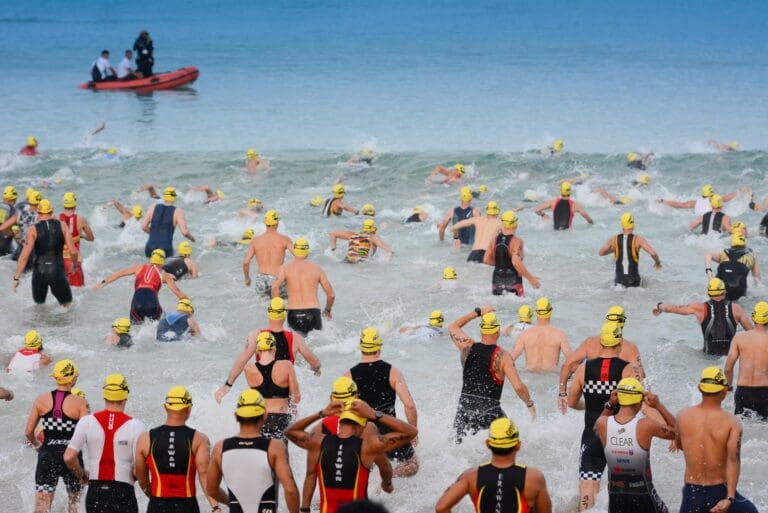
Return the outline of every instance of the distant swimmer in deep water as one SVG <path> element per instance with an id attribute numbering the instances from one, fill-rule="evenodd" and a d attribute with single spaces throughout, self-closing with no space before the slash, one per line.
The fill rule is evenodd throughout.
<path id="1" fill-rule="evenodd" d="M 165 315 L 158 323 L 156 333 L 156 340 L 166 342 L 180 341 L 188 337 L 195 337 L 201 335 L 199 324 L 193 317 L 195 310 L 191 302 L 185 298 L 178 301 L 176 312 Z"/>
<path id="2" fill-rule="evenodd" d="M 614 205 L 626 205 L 632 203 L 632 197 L 628 195 L 616 196 L 610 193 L 603 188 L 597 186 L 592 192 L 601 196 Z M 632 189 L 640 189 L 651 184 L 651 178 L 649 174 L 644 173 L 639 175 L 637 179 L 632 181 Z"/>
<path id="3" fill-rule="evenodd" d="M 26 145 L 19 150 L 18 154 L 24 156 L 38 156 L 39 154 L 38 147 L 38 143 L 37 139 L 33 136 L 29 136 L 26 140 Z"/>
<path id="4" fill-rule="evenodd" d="M 733 377 L 735 363 L 739 361 L 739 369 L 738 386 L 735 392 L 735 415 L 752 416 L 753 413 L 764 421 L 768 419 L 768 303 L 761 301 L 756 304 L 752 313 L 752 319 L 755 324 L 755 329 L 736 334 L 732 341 L 725 365 L 724 372 L 728 383 L 734 383 Z"/>
<path id="5" fill-rule="evenodd" d="M 480 211 L 471 205 L 473 198 L 472 192 L 470 188 L 466 186 L 460 189 L 460 204 L 448 211 L 443 219 L 438 224 L 438 236 L 440 241 L 444 240 L 445 231 L 449 223 L 454 223 L 474 217 L 480 216 Z M 474 244 L 475 230 L 475 226 L 469 226 L 459 230 L 458 234 L 454 236 L 454 247 L 457 249 L 463 246 L 470 246 Z"/>
<path id="6" fill-rule="evenodd" d="M 647 165 L 655 156 L 653 152 L 647 153 L 641 156 L 637 153 L 633 152 L 629 152 L 626 156 L 627 160 L 627 167 L 643 171 L 647 169 Z"/>
<path id="7" fill-rule="evenodd" d="M 727 144 L 718 143 L 720 142 L 713 140 L 708 140 L 707 144 L 716 149 L 722 152 L 731 152 L 738 151 L 740 146 L 737 141 L 732 141 Z"/>
<path id="8" fill-rule="evenodd" d="M 213 190 L 209 185 L 205 185 L 193 187 L 191 190 L 200 192 L 201 191 L 206 194 L 206 199 L 203 204 L 208 204 L 218 202 L 225 198 L 225 194 L 219 189 Z"/>
<path id="9" fill-rule="evenodd" d="M 694 209 L 695 215 L 702 215 L 712 210 L 710 198 L 715 194 L 714 187 L 710 184 L 705 184 L 701 190 L 701 197 L 694 200 L 680 201 L 658 198 L 657 202 L 674 208 L 683 209 Z M 737 197 L 741 193 L 751 194 L 751 189 L 748 187 L 741 187 L 740 189 L 721 196 L 723 202 L 727 202 Z"/>
<path id="10" fill-rule="evenodd" d="M 338 183 L 332 187 L 332 197 L 325 200 L 323 204 L 322 213 L 325 217 L 336 216 L 341 216 L 344 210 L 355 215 L 359 215 L 359 211 L 344 202 L 345 191 L 344 184 Z"/>
<path id="11" fill-rule="evenodd" d="M 374 151 L 368 148 L 364 148 L 358 153 L 353 154 L 348 160 L 346 164 L 363 164 L 372 165 L 376 157 L 375 156 Z"/>
<path id="12" fill-rule="evenodd" d="M 186 241 L 182 241 L 178 246 L 177 256 L 166 258 L 163 270 L 173 276 L 176 281 L 185 277 L 190 278 L 194 278 L 198 277 L 199 273 L 198 265 L 191 259 L 192 251 L 192 246 L 190 242 Z"/>
<path id="13" fill-rule="evenodd" d="M 523 304 L 518 309 L 518 322 L 513 325 L 511 324 L 502 329 L 502 335 L 512 337 L 514 343 L 522 332 L 532 327 L 533 309 L 527 304 Z"/>
<path id="14" fill-rule="evenodd" d="M 523 278 L 527 279 L 534 289 L 539 288 L 540 284 L 539 278 L 531 274 L 523 263 L 524 255 L 523 240 L 515 235 L 519 219 L 513 211 L 505 211 L 501 218 L 502 228 L 490 241 L 484 256 L 483 262 L 494 267 L 492 278 L 492 295 L 502 295 L 506 293 L 510 293 L 523 297 Z"/>
<path id="15" fill-rule="evenodd" d="M 446 332 L 443 327 L 444 321 L 443 312 L 439 310 L 435 310 L 430 313 L 427 324 L 411 325 L 404 325 L 399 329 L 399 333 L 406 334 L 427 338 L 431 338 L 442 335 Z"/>
<path id="16" fill-rule="evenodd" d="M 105 338 L 105 342 L 109 345 L 122 349 L 131 347 L 133 343 L 132 337 L 130 333 L 131 327 L 130 319 L 126 318 L 118 318 L 113 321 L 112 326 L 112 332 Z"/>
<path id="17" fill-rule="evenodd" d="M 561 183 L 560 190 L 561 194 L 560 198 L 556 198 L 538 205 L 533 211 L 545 220 L 549 218 L 543 211 L 551 209 L 553 213 L 553 224 L 555 230 L 561 230 L 570 229 L 572 225 L 574 214 L 578 213 L 590 224 L 594 224 L 592 219 L 581 204 L 571 198 L 571 183 L 567 181 Z"/>
<path id="18" fill-rule="evenodd" d="M 705 255 L 705 268 L 709 278 L 713 277 L 711 266 L 712 261 L 720 263 L 714 275 L 726 284 L 726 300 L 737 300 L 746 295 L 748 284 L 748 275 L 752 271 L 755 287 L 759 282 L 761 274 L 756 255 L 751 248 L 746 248 L 746 237 L 742 231 L 734 231 L 731 238 L 731 247 L 718 252 L 710 252 Z"/>
<path id="19" fill-rule="evenodd" d="M 187 228 L 186 221 L 182 208 L 174 206 L 177 196 L 175 187 L 166 187 L 163 192 L 163 202 L 151 206 L 147 211 L 142 223 L 142 230 L 149 234 L 145 249 L 145 256 L 149 257 L 155 249 L 163 249 L 164 257 L 173 256 L 173 237 L 176 226 L 178 226 L 183 236 L 192 242 L 196 241 Z"/>
<path id="20" fill-rule="evenodd" d="M 378 227 L 373 219 L 366 219 L 363 223 L 360 232 L 355 232 L 350 230 L 344 231 L 334 231 L 329 234 L 331 251 L 336 251 L 337 239 L 348 240 L 348 247 L 344 262 L 349 263 L 357 263 L 366 260 L 375 254 L 377 249 L 380 248 L 388 253 L 390 257 L 395 254 L 384 241 L 376 235 Z"/>
<path id="21" fill-rule="evenodd" d="M 260 199 L 256 198 L 249 198 L 246 203 L 246 208 L 241 208 L 239 211 L 239 217 L 246 217 L 250 219 L 254 218 L 263 211 L 264 207 L 263 203 Z"/>
<path id="22" fill-rule="evenodd" d="M 564 141 L 561 139 L 556 139 L 552 144 L 547 146 L 542 152 L 545 155 L 552 156 L 564 153 Z"/>
<path id="23" fill-rule="evenodd" d="M 640 248 L 649 254 L 654 261 L 654 270 L 660 270 L 662 265 L 657 253 L 642 236 L 634 234 L 635 219 L 633 215 L 627 212 L 621 215 L 620 222 L 623 232 L 610 238 L 598 251 L 599 257 L 613 254 L 615 262 L 614 284 L 626 287 L 640 287 L 641 279 L 639 273 L 639 254 Z"/>
<path id="24" fill-rule="evenodd" d="M 420 223 L 425 221 L 429 217 L 428 213 L 423 210 L 421 206 L 418 205 L 413 208 L 412 214 L 403 221 L 405 223 Z"/>
<path id="25" fill-rule="evenodd" d="M 226 241 L 215 239 L 209 240 L 206 245 L 210 247 L 226 248 L 230 248 L 232 247 L 237 248 L 250 245 L 253 238 L 254 238 L 255 232 L 252 228 L 248 228 L 243 231 L 241 238 L 235 241 Z"/>
<path id="26" fill-rule="evenodd" d="M 473 226 L 475 233 L 474 242 L 467 258 L 468 262 L 484 263 L 484 258 L 486 251 L 493 242 L 497 235 L 502 229 L 502 222 L 499 218 L 500 209 L 496 201 L 489 201 L 486 206 L 486 217 L 473 217 L 456 222 L 454 222 L 452 229 L 454 238 L 458 237 L 462 228 Z"/>
<path id="27" fill-rule="evenodd" d="M 250 271 L 250 262 L 255 256 L 259 273 L 254 278 L 256 292 L 267 297 L 271 297 L 272 293 L 271 287 L 284 261 L 287 252 L 293 253 L 293 243 L 290 238 L 278 232 L 280 218 L 276 210 L 268 210 L 264 216 L 265 233 L 253 238 L 242 264 L 245 286 L 249 288 L 251 284 Z M 279 296 L 283 298 L 287 297 L 284 285 L 279 292 Z"/>
<path id="28" fill-rule="evenodd" d="M 110 63 L 109 58 L 110 52 L 106 49 L 101 52 L 100 57 L 96 59 L 92 65 L 91 70 L 91 80 L 95 82 L 112 81 L 117 80 L 117 73 Z"/>
<path id="29" fill-rule="evenodd" d="M 111 203 L 120 214 L 121 218 L 121 223 L 116 227 L 124 228 L 132 219 L 136 221 L 140 221 L 143 215 L 143 210 L 141 206 L 137 204 L 132 207 L 130 211 L 125 208 L 118 200 L 114 199 L 109 202 Z"/>
<path id="30" fill-rule="evenodd" d="M 703 214 L 699 217 L 689 226 L 689 230 L 693 231 L 701 225 L 702 230 L 702 234 L 707 234 L 716 232 L 721 233 L 729 233 L 731 228 L 730 216 L 726 215 L 722 210 L 724 202 L 722 196 L 715 194 L 710 197 L 710 202 L 711 210 Z"/>
<path id="31" fill-rule="evenodd" d="M 261 171 L 266 172 L 270 171 L 271 167 L 269 160 L 263 158 L 257 153 L 255 149 L 249 148 L 246 153 L 246 168 L 249 173 L 256 173 L 257 171 Z"/>
<path id="32" fill-rule="evenodd" d="M 428 176 L 426 179 L 426 183 L 428 184 L 432 183 L 432 178 L 439 174 L 445 177 L 441 183 L 444 184 L 448 184 L 456 182 L 461 182 L 466 171 L 465 164 L 457 163 L 449 168 L 441 165 L 437 165 Z"/>

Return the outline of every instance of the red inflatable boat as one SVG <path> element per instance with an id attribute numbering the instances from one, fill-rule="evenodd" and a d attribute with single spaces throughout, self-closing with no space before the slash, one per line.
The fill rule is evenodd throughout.
<path id="1" fill-rule="evenodd" d="M 80 89 L 133 91 L 138 92 L 173 89 L 192 83 L 198 78 L 199 70 L 195 67 L 190 66 L 171 72 L 157 73 L 151 77 L 134 80 L 122 81 L 118 80 L 112 81 L 92 82 L 87 82 L 80 85 Z"/>

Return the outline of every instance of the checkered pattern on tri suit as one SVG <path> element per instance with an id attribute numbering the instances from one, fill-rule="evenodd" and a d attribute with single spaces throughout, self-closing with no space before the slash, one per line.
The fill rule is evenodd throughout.
<path id="1" fill-rule="evenodd" d="M 618 381 L 610 381 L 590 380 L 586 380 L 582 390 L 584 394 L 590 393 L 610 395 L 611 392 L 617 388 Z"/>
<path id="2" fill-rule="evenodd" d="M 73 433 L 76 425 L 76 421 L 60 418 L 47 417 L 42 419 L 42 426 L 45 431 L 51 431 L 68 432 Z"/>

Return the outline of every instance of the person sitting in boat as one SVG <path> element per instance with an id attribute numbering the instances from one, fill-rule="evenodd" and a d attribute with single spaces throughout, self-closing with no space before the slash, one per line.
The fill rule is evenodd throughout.
<path id="1" fill-rule="evenodd" d="M 136 62 L 138 70 L 141 74 L 143 78 L 151 77 L 153 74 L 152 68 L 154 63 L 153 50 L 153 43 L 147 31 L 144 29 L 134 43 L 133 49 L 137 54 Z"/>
<path id="2" fill-rule="evenodd" d="M 137 79 L 142 78 L 140 74 L 136 72 L 134 72 L 131 66 L 132 62 L 133 54 L 131 50 L 126 50 L 124 57 L 119 64 L 117 70 L 117 76 L 118 80 L 124 81 L 133 80 Z"/>
<path id="3" fill-rule="evenodd" d="M 91 70 L 92 82 L 98 82 L 116 80 L 116 76 L 117 74 L 115 70 L 111 65 L 109 61 L 109 50 L 103 50 L 100 57 L 93 63 Z"/>

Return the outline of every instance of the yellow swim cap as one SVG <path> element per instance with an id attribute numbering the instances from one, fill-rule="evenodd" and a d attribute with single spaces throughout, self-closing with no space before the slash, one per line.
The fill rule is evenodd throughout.
<path id="1" fill-rule="evenodd" d="M 516 446 L 519 442 L 519 432 L 517 427 L 511 420 L 505 417 L 502 417 L 495 420 L 490 424 L 487 441 L 488 446 L 501 449 L 508 449 Z"/>
<path id="2" fill-rule="evenodd" d="M 247 206 L 250 208 L 263 204 L 261 200 L 257 198 L 251 198 L 247 200 Z"/>
<path id="3" fill-rule="evenodd" d="M 179 311 L 190 314 L 194 314 L 194 307 L 190 300 L 186 298 L 183 298 L 178 301 L 177 307 L 177 311 Z"/>
<path id="4" fill-rule="evenodd" d="M 618 397 L 618 401 L 621 406 L 625 406 L 637 404 L 643 402 L 644 387 L 640 381 L 633 377 L 627 377 L 620 380 L 617 386 Z"/>
<path id="5" fill-rule="evenodd" d="M 25 190 L 25 197 L 28 201 L 29 200 L 32 193 L 36 192 L 35 188 L 29 187 Z"/>
<path id="6" fill-rule="evenodd" d="M 487 192 L 488 188 L 487 185 L 480 185 L 479 187 L 478 185 L 477 191 L 481 193 Z"/>
<path id="7" fill-rule="evenodd" d="M 373 150 L 369 149 L 370 148 L 366 148 L 361 151 L 361 156 L 368 158 L 372 157 L 374 153 Z"/>
<path id="8" fill-rule="evenodd" d="M 36 147 L 37 147 L 38 143 L 37 139 L 33 136 L 29 136 L 26 140 L 27 146 Z"/>
<path id="9" fill-rule="evenodd" d="M 58 177 L 54 178 L 54 183 L 56 184 L 60 184 L 62 183 L 62 179 Z"/>
<path id="10" fill-rule="evenodd" d="M 77 199 L 75 193 L 71 192 L 68 192 L 63 195 L 63 204 L 64 208 L 75 208 L 77 205 Z"/>
<path id="11" fill-rule="evenodd" d="M 649 185 L 651 181 L 651 178 L 649 174 L 645 173 L 642 173 L 638 178 L 638 182 L 643 185 Z"/>
<path id="12" fill-rule="evenodd" d="M 722 208 L 724 203 L 722 198 L 719 194 L 715 194 L 710 197 L 710 203 L 713 209 L 720 208 Z"/>
<path id="13" fill-rule="evenodd" d="M 111 156 L 114 156 L 118 154 L 118 152 L 117 148 L 112 147 L 107 150 L 107 154 Z"/>
<path id="14" fill-rule="evenodd" d="M 186 388 L 182 386 L 174 386 L 168 390 L 165 399 L 164 405 L 166 409 L 174 411 L 182 411 L 192 406 L 192 396 Z"/>
<path id="15" fill-rule="evenodd" d="M 171 201 L 172 202 L 176 200 L 177 194 L 176 189 L 173 187 L 168 187 L 164 188 L 163 195 L 163 199 L 167 201 Z"/>
<path id="16" fill-rule="evenodd" d="M 188 241 L 183 241 L 179 243 L 177 251 L 179 255 L 183 257 L 187 257 L 191 255 L 192 253 L 192 246 L 190 242 Z"/>
<path id="17" fill-rule="evenodd" d="M 331 396 L 332 400 L 352 401 L 358 394 L 358 388 L 355 382 L 350 377 L 344 376 L 338 378 L 333 382 Z"/>
<path id="18" fill-rule="evenodd" d="M 366 233 L 376 233 L 377 229 L 377 226 L 374 220 L 370 219 L 367 219 L 363 222 L 362 227 L 362 231 Z"/>
<path id="19" fill-rule="evenodd" d="M 342 198 L 345 194 L 345 190 L 344 185 L 339 183 L 339 184 L 334 185 L 332 189 L 332 193 L 334 198 Z"/>
<path id="20" fill-rule="evenodd" d="M 259 334 L 257 340 L 257 351 L 270 351 L 276 347 L 276 339 L 273 333 L 269 331 L 264 331 Z"/>
<path id="21" fill-rule="evenodd" d="M 43 200 L 42 195 L 39 191 L 33 190 L 27 195 L 28 203 L 31 205 L 39 205 L 39 203 Z"/>
<path id="22" fill-rule="evenodd" d="M 562 139 L 558 139 L 553 142 L 553 146 L 552 147 L 555 153 L 558 153 L 563 151 L 564 147 L 564 142 Z"/>
<path id="23" fill-rule="evenodd" d="M 768 324 L 768 302 L 762 301 L 755 304 L 752 315 L 752 320 L 757 324 L 764 325 Z"/>
<path id="24" fill-rule="evenodd" d="M 265 402 L 260 392 L 254 389 L 246 389 L 239 396 L 236 409 L 236 415 L 241 418 L 254 418 L 263 416 L 266 411 Z"/>
<path id="25" fill-rule="evenodd" d="M 731 242 L 731 247 L 744 247 L 746 244 L 746 238 L 743 231 L 736 231 L 732 233 Z"/>
<path id="26" fill-rule="evenodd" d="M 287 314 L 284 301 L 280 296 L 272 298 L 268 307 L 267 311 L 267 315 L 269 319 L 276 320 L 280 320 L 285 319 Z"/>
<path id="27" fill-rule="evenodd" d="M 446 280 L 457 280 L 458 277 L 456 272 L 454 268 L 449 266 L 450 267 L 445 267 L 443 271 L 443 279 Z"/>
<path id="28" fill-rule="evenodd" d="M 363 205 L 361 209 L 361 213 L 364 215 L 370 216 L 374 216 L 375 214 L 375 210 L 374 205 L 373 205 L 369 203 L 364 205 Z"/>
<path id="29" fill-rule="evenodd" d="M 123 375 L 118 373 L 111 374 L 106 377 L 102 388 L 103 392 L 103 398 L 108 401 L 119 402 L 127 399 L 129 395 L 129 389 L 127 381 Z"/>
<path id="30" fill-rule="evenodd" d="M 731 234 L 738 232 L 742 233 L 746 235 L 746 224 L 740 221 L 733 221 L 731 224 Z"/>
<path id="31" fill-rule="evenodd" d="M 130 333 L 131 324 L 129 318 L 118 318 L 113 321 L 112 327 L 117 334 L 121 334 L 125 335 Z"/>
<path id="32" fill-rule="evenodd" d="M 456 163 L 453 167 L 459 174 L 463 175 L 465 172 L 465 167 L 464 165 L 460 163 Z"/>
<path id="33" fill-rule="evenodd" d="M 4 188 L 3 195 L 3 199 L 8 200 L 13 200 L 17 199 L 18 193 L 17 195 L 17 191 L 14 186 L 7 186 Z"/>
<path id="34" fill-rule="evenodd" d="M 413 212 L 414 214 L 418 214 L 422 212 L 422 210 L 421 206 L 418 205 L 413 208 Z"/>
<path id="35" fill-rule="evenodd" d="M 381 349 L 383 342 L 376 328 L 368 327 L 361 330 L 360 348 L 363 353 L 373 353 L 377 352 Z"/>
<path id="36" fill-rule="evenodd" d="M 626 321 L 626 317 L 625 312 L 623 307 L 619 305 L 615 305 L 610 307 L 606 315 L 605 320 L 612 322 L 616 322 L 619 326 L 623 327 Z"/>
<path id="37" fill-rule="evenodd" d="M 295 241 L 293 248 L 293 252 L 294 256 L 305 257 L 309 254 L 310 248 L 308 241 L 302 237 Z"/>
<path id="38" fill-rule="evenodd" d="M 277 225 L 279 222 L 279 216 L 276 210 L 272 209 L 267 211 L 264 216 L 264 224 L 269 227 Z"/>
<path id="39" fill-rule="evenodd" d="M 216 196 L 220 199 L 218 200 L 222 200 L 225 198 L 225 194 L 219 189 L 216 190 Z"/>
<path id="40" fill-rule="evenodd" d="M 36 330 L 30 330 L 25 334 L 24 344 L 25 348 L 30 349 L 39 349 L 42 345 L 43 341 L 41 337 Z"/>
<path id="41" fill-rule="evenodd" d="M 627 153 L 626 157 L 629 162 L 633 162 L 639 159 L 639 157 L 637 153 L 633 152 L 628 152 L 630 153 Z"/>
<path id="42" fill-rule="evenodd" d="M 717 297 L 725 295 L 726 291 L 725 283 L 721 279 L 717 278 L 712 278 L 708 283 L 708 289 L 707 289 L 709 297 Z"/>
<path id="43" fill-rule="evenodd" d="M 707 184 L 702 187 L 701 195 L 706 198 L 707 197 L 711 197 L 714 193 L 714 189 L 712 185 L 711 184 Z"/>
<path id="44" fill-rule="evenodd" d="M 732 150 L 736 150 L 740 147 L 739 142 L 735 141 L 731 141 L 728 145 Z"/>
<path id="45" fill-rule="evenodd" d="M 38 207 L 38 213 L 41 214 L 50 214 L 53 212 L 53 208 L 51 203 L 48 199 L 43 199 L 39 202 Z"/>
<path id="46" fill-rule="evenodd" d="M 310 205 L 315 207 L 319 207 L 323 204 L 324 200 L 321 195 L 315 195 L 310 201 Z"/>
<path id="47" fill-rule="evenodd" d="M 250 147 L 247 151 L 247 158 L 250 159 L 254 159 L 258 157 L 258 154 L 255 149 L 251 148 Z"/>
<path id="48" fill-rule="evenodd" d="M 500 332 L 500 323 L 496 316 L 495 312 L 488 312 L 482 315 L 480 323 L 480 330 L 481 334 L 487 335 L 491 335 Z"/>
<path id="49" fill-rule="evenodd" d="M 70 391 L 72 395 L 75 395 L 84 399 L 86 399 L 86 395 L 84 391 L 82 389 L 73 387 Z"/>
<path id="50" fill-rule="evenodd" d="M 166 255 L 164 250 L 160 249 L 156 249 L 152 251 L 150 258 L 150 263 L 153 264 L 162 266 L 165 262 Z"/>
<path id="51" fill-rule="evenodd" d="M 519 307 L 518 312 L 518 316 L 520 321 L 526 323 L 531 324 L 533 316 L 533 311 L 530 305 L 524 304 Z"/>
<path id="52" fill-rule="evenodd" d="M 570 182 L 566 181 L 564 181 L 563 183 L 562 181 L 560 188 L 561 196 L 564 197 L 569 197 L 571 194 L 571 186 Z"/>
<path id="53" fill-rule="evenodd" d="M 602 327 L 600 337 L 600 342 L 603 347 L 615 347 L 621 343 L 623 335 L 623 331 L 620 325 L 615 322 L 607 321 Z"/>
<path id="54" fill-rule="evenodd" d="M 439 310 L 435 310 L 431 312 L 429 319 L 429 325 L 433 327 L 442 327 L 444 323 L 444 318 L 442 312 Z"/>
<path id="55" fill-rule="evenodd" d="M 542 297 L 536 300 L 535 309 L 538 318 L 551 318 L 553 309 L 550 300 L 546 297 Z"/>
<path id="56" fill-rule="evenodd" d="M 470 187 L 466 186 L 465 186 L 460 189 L 460 197 L 461 201 L 463 201 L 467 202 L 472 200 L 473 196 L 472 192 Z"/>
<path id="57" fill-rule="evenodd" d="M 243 231 L 243 233 L 241 239 L 237 241 L 240 244 L 249 244 L 253 238 L 255 234 L 254 230 L 252 228 L 248 228 Z"/>
<path id="58" fill-rule="evenodd" d="M 134 205 L 132 208 L 132 214 L 135 219 L 141 219 L 141 218 L 143 214 L 143 210 L 141 206 L 139 205 Z"/>
<path id="59" fill-rule="evenodd" d="M 502 224 L 504 228 L 512 228 L 518 225 L 518 219 L 516 213 L 510 210 L 511 211 L 506 211 L 501 215 Z"/>
<path id="60" fill-rule="evenodd" d="M 349 420 L 354 422 L 363 427 L 367 424 L 367 419 L 356 414 L 351 411 L 350 409 L 352 402 L 352 400 L 345 405 L 345 410 L 339 415 L 339 420 Z"/>
<path id="61" fill-rule="evenodd" d="M 70 359 L 65 359 L 57 362 L 54 366 L 52 375 L 58 384 L 65 385 L 73 382 L 78 375 L 78 369 L 74 362 Z"/>
<path id="62" fill-rule="evenodd" d="M 628 212 L 621 215 L 620 222 L 622 229 L 633 229 L 635 224 L 634 218 L 631 213 Z"/>
<path id="63" fill-rule="evenodd" d="M 489 215 L 498 215 L 500 211 L 500 209 L 497 202 L 495 201 L 489 201 L 486 206 L 486 213 Z"/>
<path id="64" fill-rule="evenodd" d="M 627 195 L 623 195 L 618 198 L 618 202 L 623 205 L 627 205 L 631 203 L 633 201 L 631 197 Z"/>
<path id="65" fill-rule="evenodd" d="M 721 392 L 723 390 L 728 388 L 729 384 L 725 376 L 719 367 L 713 366 L 704 369 L 701 373 L 701 377 L 699 385 L 699 390 L 704 393 L 710 393 L 712 394 Z"/>

